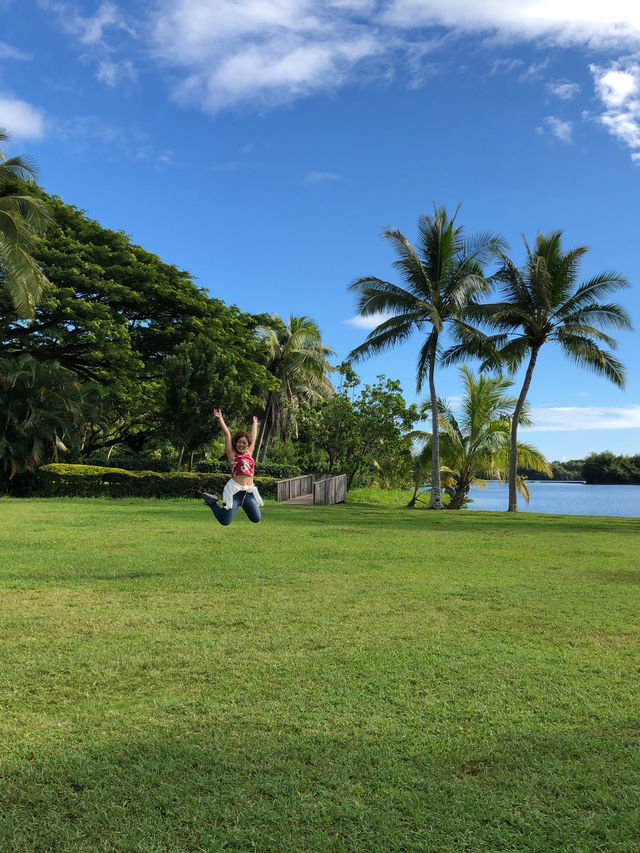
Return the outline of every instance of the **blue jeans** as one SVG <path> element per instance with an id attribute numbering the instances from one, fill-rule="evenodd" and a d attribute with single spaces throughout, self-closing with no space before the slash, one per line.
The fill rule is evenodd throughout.
<path id="1" fill-rule="evenodd" d="M 247 492 L 237 492 L 233 497 L 233 504 L 232 508 L 226 509 L 216 503 L 212 504 L 208 504 L 219 523 L 225 526 L 229 525 L 233 519 L 239 507 L 243 508 L 250 521 L 257 524 L 261 519 L 261 511 L 254 495 Z"/>

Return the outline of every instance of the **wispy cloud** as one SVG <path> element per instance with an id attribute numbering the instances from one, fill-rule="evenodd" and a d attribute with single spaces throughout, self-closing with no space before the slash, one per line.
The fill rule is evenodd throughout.
<path id="1" fill-rule="evenodd" d="M 80 116 L 75 118 L 51 122 L 51 132 L 58 138 L 75 146 L 81 151 L 89 147 L 102 146 L 109 151 L 109 156 L 123 157 L 129 160 L 146 161 L 161 166 L 171 163 L 173 159 L 173 151 L 155 146 L 148 133 L 136 127 L 123 127 L 112 124 L 96 116 Z"/>
<path id="2" fill-rule="evenodd" d="M 357 315 L 345 321 L 346 323 L 359 329 L 372 330 L 382 323 L 389 319 L 392 315 L 379 312 L 377 313 L 365 316 Z"/>
<path id="3" fill-rule="evenodd" d="M 109 30 L 123 31 L 133 35 L 133 30 L 119 10 L 115 3 L 106 1 L 101 3 L 94 15 L 82 15 L 78 9 L 78 4 L 67 0 L 38 0 L 38 5 L 43 9 L 55 14 L 62 29 L 78 38 L 83 45 L 94 46 L 104 43 L 105 35 Z"/>
<path id="4" fill-rule="evenodd" d="M 547 88 L 550 93 L 563 100 L 570 100 L 578 94 L 580 90 L 579 84 L 565 81 L 553 82 L 547 84 Z"/>
<path id="5" fill-rule="evenodd" d="M 85 15 L 80 12 L 77 3 L 70 0 L 38 0 L 38 5 L 55 16 L 61 29 L 76 39 L 83 52 L 82 60 L 96 64 L 96 78 L 109 87 L 132 82 L 137 78 L 137 70 L 131 57 L 119 55 L 123 50 L 123 35 L 136 38 L 136 32 L 129 19 L 120 10 L 116 3 L 106 0 L 100 4 L 94 15 Z M 110 40 L 114 35 L 118 38 L 113 44 Z"/>
<path id="6" fill-rule="evenodd" d="M 4 127 L 13 139 L 39 139 L 44 136 L 45 128 L 45 115 L 43 110 L 24 101 L 11 96 L 0 94 L 0 126 Z"/>
<path id="7" fill-rule="evenodd" d="M 346 85 L 356 79 L 402 78 L 410 89 L 424 86 L 428 77 L 444 72 L 451 57 L 450 45 L 458 39 L 473 37 L 484 46 L 488 73 L 511 73 L 521 81 L 542 81 L 551 95 L 568 102 L 579 95 L 579 84 L 563 80 L 544 83 L 549 61 L 546 57 L 529 65 L 503 54 L 524 43 L 557 49 L 579 49 L 590 52 L 596 92 L 604 108 L 597 120 L 611 135 L 635 151 L 640 149 L 640 4 L 632 0 L 612 0 L 598 4 L 575 0 L 496 0 L 473 4 L 457 0 L 279 0 L 156 0 L 135 20 L 124 3 L 102 0 L 89 15 L 79 0 L 38 0 L 40 7 L 55 15 L 60 27 L 75 38 L 85 60 L 95 62 L 97 78 L 110 87 L 134 82 L 141 64 L 156 63 L 167 72 L 172 98 L 214 114 L 225 109 L 248 105 L 264 109 Z M 545 121 L 546 131 L 565 143 L 572 140 L 573 123 L 550 116 Z M 593 55 L 612 51 L 630 58 L 602 65 Z"/>
<path id="8" fill-rule="evenodd" d="M 531 417 L 534 422 L 534 426 L 521 428 L 523 432 L 562 431 L 605 430 L 628 429 L 640 429 L 640 405 L 625 407 L 533 407 L 531 411 Z"/>
<path id="9" fill-rule="evenodd" d="M 566 47 L 581 46 L 595 50 L 618 45 L 640 46 L 640 15 L 628 0 L 614 0 L 600 7 L 573 0 L 500 0 L 470 5 L 459 0 L 398 0 L 384 5 L 368 0 L 266 0 L 239 4 L 233 0 L 161 0 L 151 15 L 152 45 L 157 59 L 182 73 L 183 81 L 176 89 L 177 98 L 197 102 L 210 112 L 249 101 L 270 105 L 341 85 L 367 66 L 381 74 L 404 73 L 410 86 L 422 85 L 427 76 L 438 72 L 447 56 L 443 49 L 454 38 L 475 34 L 498 46 L 528 41 Z M 539 79 L 546 68 L 547 59 L 523 69 L 520 60 L 502 60 L 502 70 L 492 55 L 493 70 L 518 71 L 522 79 Z M 572 90 L 567 83 L 557 94 L 567 98 Z"/>
<path id="10" fill-rule="evenodd" d="M 97 79 L 109 86 L 114 87 L 123 82 L 134 82 L 137 77 L 137 72 L 130 60 L 114 61 L 106 57 L 98 63 Z"/>
<path id="11" fill-rule="evenodd" d="M 572 142 L 572 138 L 573 126 L 571 122 L 562 120 L 554 116 L 547 116 L 544 120 L 544 128 L 539 128 L 539 131 L 543 133 L 546 131 L 559 141 L 566 143 Z"/>
<path id="12" fill-rule="evenodd" d="M 321 171 L 312 171 L 307 172 L 303 179 L 304 183 L 310 184 L 327 183 L 335 182 L 343 180 L 343 176 L 337 173 Z"/>
<path id="13" fill-rule="evenodd" d="M 9 59 L 23 61 L 30 60 L 32 59 L 32 55 L 15 48 L 3 42 L 0 42 L 0 60 L 4 60 Z"/>

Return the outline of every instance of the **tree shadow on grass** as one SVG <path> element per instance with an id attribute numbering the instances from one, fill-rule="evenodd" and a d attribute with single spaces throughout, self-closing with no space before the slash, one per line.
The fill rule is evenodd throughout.
<path id="1" fill-rule="evenodd" d="M 334 851 L 385 853 L 392 851 L 561 850 L 596 849 L 631 850 L 637 827 L 633 792 L 640 781 L 640 773 L 629 746 L 638 740 L 639 728 L 628 723 L 628 731 L 592 727 L 532 734 L 497 728 L 484 740 L 470 731 L 417 742 L 406 734 L 345 737 L 231 727 L 171 737 L 132 737 L 68 746 L 54 744 L 41 754 L 30 753 L 10 768 L 5 760 L 0 785 L 0 848 L 4 851 L 288 851 L 298 853 Z"/>
<path id="2" fill-rule="evenodd" d="M 603 532 L 634 535 L 640 532 L 640 519 L 604 517 L 557 515 L 461 510 L 432 510 L 412 509 L 405 506 L 392 507 L 350 503 L 327 507 L 294 507 L 280 504 L 268 508 L 274 519 L 280 514 L 306 522 L 334 523 L 344 525 L 346 515 L 351 523 L 367 527 L 390 529 L 429 529 L 443 527 L 455 533 L 471 529 L 496 530 L 502 533 L 523 532 L 533 534 L 539 534 L 541 525 L 552 531 L 577 533 L 588 532 L 599 533 Z"/>

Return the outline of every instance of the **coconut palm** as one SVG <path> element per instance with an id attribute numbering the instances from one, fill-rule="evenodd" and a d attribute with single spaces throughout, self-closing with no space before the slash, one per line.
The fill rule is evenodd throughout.
<path id="1" fill-rule="evenodd" d="M 599 301 L 608 294 L 629 285 L 626 279 L 616 272 L 604 271 L 582 283 L 578 283 L 580 261 L 589 250 L 583 246 L 565 252 L 562 247 L 562 231 L 558 230 L 545 235 L 539 233 L 533 251 L 525 241 L 527 257 L 523 267 L 519 270 L 508 257 L 501 252 L 502 266 L 492 277 L 492 281 L 502 285 L 503 301 L 477 308 L 476 317 L 483 318 L 499 332 L 483 341 L 469 338 L 447 353 L 446 360 L 451 361 L 470 350 L 477 354 L 488 344 L 493 351 L 482 366 L 497 366 L 501 361 L 513 373 L 526 361 L 524 381 L 512 415 L 509 470 L 509 511 L 517 511 L 516 479 L 518 456 L 517 430 L 540 350 L 544 344 L 555 341 L 570 360 L 607 378 L 620 387 L 624 386 L 625 368 L 611 353 L 618 343 L 602 329 L 632 329 L 629 315 L 619 304 Z"/>
<path id="2" fill-rule="evenodd" d="M 76 440 L 84 419 L 84 413 L 92 390 L 87 386 L 82 386 L 74 374 L 56 362 L 39 362 L 27 353 L 19 356 L 0 359 L 0 467 L 12 478 L 17 473 L 34 470 L 46 460 L 58 461 L 60 451 L 67 451 L 66 442 Z"/>
<path id="3" fill-rule="evenodd" d="M 43 234 L 49 217 L 45 208 L 40 200 L 21 191 L 20 182 L 33 180 L 35 173 L 34 167 L 22 156 L 6 158 L 0 150 L 0 282 L 8 289 L 16 311 L 20 317 L 27 318 L 32 316 L 48 282 L 31 253 L 38 237 Z M 4 129 L 0 127 L 0 142 L 5 142 L 10 138 Z"/>
<path id="4" fill-rule="evenodd" d="M 517 399 L 506 394 L 514 382 L 505 378 L 480 375 L 477 379 L 468 368 L 463 366 L 460 370 L 464 391 L 459 414 L 457 418 L 447 405 L 441 408 L 440 423 L 442 434 L 441 460 L 453 474 L 455 482 L 449 507 L 456 510 L 462 507 L 472 485 L 484 487 L 486 478 L 505 479 L 508 471 L 511 427 L 511 418 Z M 519 465 L 551 475 L 551 467 L 541 453 L 531 445 L 517 442 L 517 461 Z M 518 477 L 516 482 L 518 490 L 528 502 L 529 496 L 525 480 Z M 522 408 L 519 417 L 519 424 L 531 425 L 526 408 Z"/>
<path id="5" fill-rule="evenodd" d="M 418 356 L 416 385 L 419 392 L 426 377 L 429 387 L 433 425 L 430 508 L 442 508 L 435 371 L 440 352 L 442 334 L 447 324 L 459 329 L 460 335 L 467 326 L 466 308 L 475 294 L 488 291 L 489 286 L 483 276 L 483 268 L 504 246 L 504 241 L 495 235 L 483 233 L 472 238 L 465 238 L 462 226 L 454 226 L 457 213 L 450 219 L 445 208 L 434 208 L 434 215 L 420 217 L 418 224 L 419 241 L 417 250 L 398 229 L 390 229 L 383 231 L 383 238 L 390 242 L 399 257 L 393 264 L 407 287 L 402 287 L 372 276 L 357 279 L 349 287 L 358 294 L 358 307 L 362 317 L 382 314 L 387 316 L 349 356 L 354 362 L 406 341 L 415 332 L 426 335 Z"/>
<path id="6" fill-rule="evenodd" d="M 270 441 L 279 433 L 284 439 L 292 429 L 297 436 L 296 412 L 301 405 L 314 403 L 333 394 L 333 387 L 328 377 L 332 369 L 327 359 L 336 352 L 323 344 L 320 331 L 316 322 L 305 316 L 290 315 L 287 323 L 274 313 L 271 324 L 258 330 L 266 347 L 269 371 L 280 380 L 280 387 L 268 395 L 257 451 L 257 460 L 264 461 Z"/>

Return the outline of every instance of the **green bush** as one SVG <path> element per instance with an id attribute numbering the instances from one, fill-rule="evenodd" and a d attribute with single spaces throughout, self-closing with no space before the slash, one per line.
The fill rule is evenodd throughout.
<path id="1" fill-rule="evenodd" d="M 176 467 L 167 459 L 143 457 L 133 455 L 112 455 L 108 460 L 105 454 L 99 455 L 97 454 L 85 460 L 84 464 L 91 466 L 114 468 L 132 471 L 151 471 L 165 473 L 169 472 Z"/>
<path id="2" fill-rule="evenodd" d="M 38 469 L 36 495 L 50 497 L 167 497 L 199 497 L 203 491 L 221 494 L 229 475 L 185 472 L 164 473 L 148 471 L 135 471 L 97 466 L 62 464 L 49 464 Z M 269 477 L 255 478 L 255 483 L 263 497 L 276 497 L 276 479 Z"/>
<path id="3" fill-rule="evenodd" d="M 260 476 L 281 479 L 286 479 L 296 477 L 303 473 L 298 466 L 268 463 L 259 465 Z M 213 462 L 203 462 L 194 463 L 194 468 L 196 472 L 207 473 L 229 473 L 229 464 L 227 461 Z"/>

